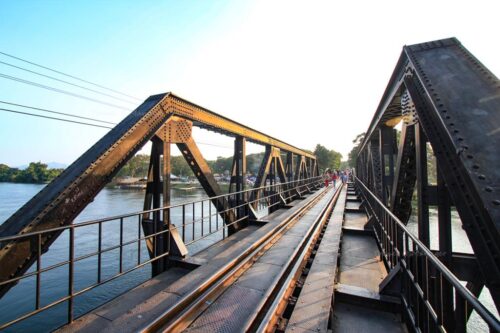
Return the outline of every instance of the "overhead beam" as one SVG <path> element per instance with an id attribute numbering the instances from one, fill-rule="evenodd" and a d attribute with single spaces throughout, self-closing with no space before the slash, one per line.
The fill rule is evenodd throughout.
<path id="1" fill-rule="evenodd" d="M 269 145 L 284 151 L 314 159 L 316 159 L 315 155 L 286 143 L 275 138 L 224 117 L 186 100 L 170 93 L 162 100 L 161 104 L 166 113 L 178 116 L 193 121 L 193 125 L 219 132 L 232 136 L 241 136 L 252 142 L 264 145 Z"/>

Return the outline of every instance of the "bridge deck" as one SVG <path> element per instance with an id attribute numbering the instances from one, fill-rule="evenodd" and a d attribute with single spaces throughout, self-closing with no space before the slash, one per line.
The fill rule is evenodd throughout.
<path id="1" fill-rule="evenodd" d="M 311 267 L 297 301 L 291 317 L 288 323 L 286 332 L 327 332 L 329 320 L 330 321 L 333 298 L 335 280 L 337 268 L 344 210 L 343 202 L 345 201 L 347 189 L 344 187 L 338 199 L 338 203 L 333 212 L 315 256 Z"/>
<path id="2" fill-rule="evenodd" d="M 193 319 L 186 332 L 238 332 L 255 314 L 259 304 L 268 296 L 280 277 L 287 261 L 314 224 L 315 219 L 331 200 L 335 191 L 328 189 L 325 196 L 321 197 L 322 190 L 311 194 L 284 209 L 275 212 L 266 218 L 267 222 L 261 226 L 251 225 L 239 232 L 185 260 L 191 269 L 174 267 L 62 328 L 60 332 L 89 332 L 105 330 L 109 332 L 137 331 L 155 319 L 182 297 L 208 280 L 226 263 L 245 251 L 263 235 L 302 207 L 319 198 L 317 203 L 295 222 L 288 226 L 286 232 L 231 285 L 200 314 Z M 286 332 L 326 332 L 332 329 L 336 332 L 405 332 L 397 311 L 397 300 L 378 294 L 378 285 L 387 274 L 374 239 L 365 226 L 367 219 L 363 212 L 355 209 L 360 205 L 355 194 L 343 187 L 329 222 L 323 232 L 323 236 L 314 254 L 312 263 L 286 327 Z"/>
<path id="3" fill-rule="evenodd" d="M 341 252 L 338 279 L 336 286 L 336 296 L 334 301 L 332 326 L 333 332 L 406 332 L 399 315 L 392 311 L 385 311 L 397 306 L 397 301 L 379 294 L 379 285 L 387 275 L 387 271 L 382 260 L 373 234 L 364 228 L 368 221 L 366 214 L 359 208 L 360 202 L 356 195 L 351 193 L 346 199 L 346 210 L 342 227 L 343 231 L 341 242 Z"/>
<path id="4" fill-rule="evenodd" d="M 255 312 L 257 306 L 276 284 L 282 269 L 310 228 L 321 211 L 332 199 L 335 191 L 331 190 L 325 196 L 281 237 L 268 251 L 253 264 L 251 268 L 241 275 L 235 283 L 203 313 L 196 319 L 186 331 L 191 332 L 238 332 L 244 323 L 248 322 Z M 327 264 L 332 265 L 332 257 Z"/>
<path id="5" fill-rule="evenodd" d="M 187 260 L 190 263 L 197 263 L 202 265 L 191 271 L 184 268 L 174 267 L 152 279 L 83 316 L 72 323 L 61 328 L 59 332 L 94 332 L 98 331 L 117 332 L 125 332 L 136 331 L 158 317 L 161 313 L 170 307 L 183 296 L 198 287 L 229 261 L 250 248 L 253 243 L 275 227 L 286 218 L 318 196 L 322 191 L 307 195 L 291 208 L 279 210 L 273 214 L 274 218 L 261 227 L 249 226 L 242 233 L 238 232 L 222 241 L 195 255 Z"/>

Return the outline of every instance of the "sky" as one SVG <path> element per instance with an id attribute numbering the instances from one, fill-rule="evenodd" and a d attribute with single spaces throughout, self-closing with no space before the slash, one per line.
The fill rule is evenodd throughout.
<path id="1" fill-rule="evenodd" d="M 495 74 L 500 73 L 500 45 L 498 37 L 499 1 L 344 1 L 116 1 L 4 1 L 0 2 L 0 52 L 16 56 L 128 94 L 138 99 L 133 99 L 27 64 L 0 54 L 0 100 L 114 122 L 118 122 L 150 95 L 169 91 L 227 117 L 301 148 L 313 150 L 318 143 L 342 153 L 345 159 L 357 134 L 366 131 L 404 46 L 454 36 Z M 9 113 L 0 112 L 0 163 L 17 166 L 33 161 L 71 163 L 103 136 L 109 130 Z M 194 134 L 206 159 L 232 155 L 232 139 L 198 130 Z M 107 103 L 106 105 L 10 80 L 5 75 L 31 81 Z M 11 67 L 6 63 L 69 81 L 113 96 L 109 97 Z M 28 110 L 0 103 L 0 108 L 32 112 Z M 255 152 L 262 148 L 251 146 L 247 151 Z"/>

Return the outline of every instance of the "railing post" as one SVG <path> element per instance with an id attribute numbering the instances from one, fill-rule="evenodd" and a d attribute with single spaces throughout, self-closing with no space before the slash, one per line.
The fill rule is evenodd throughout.
<path id="1" fill-rule="evenodd" d="M 67 322 L 70 323 L 73 321 L 73 297 L 74 275 L 74 228 L 69 228 L 69 259 L 68 274 L 69 278 L 68 285 L 68 297 L 69 295 L 68 303 Z"/>

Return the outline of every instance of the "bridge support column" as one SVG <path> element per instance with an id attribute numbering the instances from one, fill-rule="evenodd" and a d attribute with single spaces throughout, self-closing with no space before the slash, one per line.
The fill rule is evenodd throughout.
<path id="1" fill-rule="evenodd" d="M 294 180 L 294 175 L 293 164 L 294 154 L 290 152 L 287 153 L 286 162 L 286 167 L 285 165 L 286 170 L 287 182 L 290 182 Z"/>
<path id="2" fill-rule="evenodd" d="M 382 186 L 382 200 L 386 206 L 391 202 L 391 193 L 394 176 L 394 162 L 395 130 L 391 127 L 383 125 L 379 130 L 379 147 L 380 163 Z"/>
<path id="3" fill-rule="evenodd" d="M 246 138 L 239 136 L 235 138 L 234 147 L 234 153 L 231 178 L 229 189 L 229 193 L 240 192 L 245 190 L 246 184 L 247 163 L 246 162 Z M 237 207 L 237 220 L 247 216 L 248 208 L 246 204 L 248 203 L 247 193 L 236 193 L 232 198 L 231 207 Z"/>
<path id="4" fill-rule="evenodd" d="M 146 190 L 144 206 L 144 210 L 148 210 L 161 208 L 161 197 L 162 193 L 165 189 L 166 184 L 164 183 L 162 189 L 161 171 L 160 167 L 161 157 L 162 153 L 165 159 L 170 157 L 163 151 L 164 147 L 162 140 L 157 137 L 153 137 Z M 162 221 L 161 211 L 157 210 L 152 213 L 144 213 L 142 216 L 142 226 L 145 236 L 155 234 L 161 231 L 166 230 L 164 220 L 166 216 L 165 211 Z M 168 250 L 165 234 L 162 234 L 145 239 L 150 258 L 154 258 Z M 153 276 L 157 275 L 164 271 L 166 267 L 164 259 L 159 259 L 152 263 Z M 163 172 L 165 177 L 168 166 L 164 166 Z M 164 200 L 169 200 L 169 195 L 164 196 Z"/>

